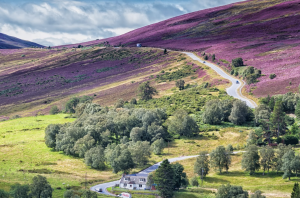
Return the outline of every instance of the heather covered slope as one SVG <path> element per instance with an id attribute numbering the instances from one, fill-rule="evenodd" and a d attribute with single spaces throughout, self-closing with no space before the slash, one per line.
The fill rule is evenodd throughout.
<path id="1" fill-rule="evenodd" d="M 13 37 L 0 33 L 0 49 L 16 49 L 30 47 L 43 47 L 43 46 L 36 43 L 19 39 L 15 37 Z"/>
<path id="2" fill-rule="evenodd" d="M 56 105 L 63 110 L 66 102 L 70 97 L 88 95 L 94 97 L 94 102 L 104 105 L 112 105 L 119 99 L 129 100 L 136 96 L 136 90 L 140 83 L 149 80 L 159 91 L 161 95 L 169 94 L 168 90 L 175 86 L 175 80 L 159 80 L 155 80 L 157 76 L 163 75 L 162 70 L 170 71 L 182 71 L 183 77 L 187 83 L 191 82 L 195 83 L 210 82 L 212 86 L 229 83 L 228 82 L 210 74 L 209 68 L 200 67 L 185 55 L 177 52 L 169 52 L 165 55 L 163 50 L 148 48 L 125 48 L 100 47 L 94 46 L 94 47 L 63 49 L 24 49 L 0 50 L 0 116 L 9 116 L 14 114 L 33 115 L 40 113 L 44 114 L 48 114 L 51 107 Z M 183 67 L 188 68 L 183 71 Z"/>
<path id="3" fill-rule="evenodd" d="M 291 91 L 296 91 L 300 81 L 299 75 L 300 65 L 299 55 L 300 31 L 300 0 L 251 0 L 243 2 L 195 12 L 180 16 L 141 28 L 120 36 L 102 40 L 89 42 L 82 45 L 89 45 L 105 41 L 109 41 L 111 45 L 122 45 L 134 46 L 138 43 L 141 43 L 145 46 L 202 52 L 216 54 L 216 58 L 219 63 L 222 58 L 226 68 L 230 69 L 230 63 L 233 58 L 242 57 L 246 65 L 255 67 L 262 70 L 264 76 L 259 79 L 260 82 L 251 85 L 253 92 L 255 96 L 263 96 L 284 93 Z M 272 80 L 268 78 L 271 73 L 275 73 L 278 76 Z M 250 90 L 249 85 L 246 89 Z"/>

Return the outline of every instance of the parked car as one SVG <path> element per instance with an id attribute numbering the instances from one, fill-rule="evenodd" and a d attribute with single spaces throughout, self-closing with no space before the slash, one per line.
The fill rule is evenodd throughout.
<path id="1" fill-rule="evenodd" d="M 131 194 L 128 193 L 124 193 L 124 192 L 120 194 L 115 197 L 124 198 L 131 198 L 132 197 Z"/>
<path id="2" fill-rule="evenodd" d="M 102 192 L 102 188 L 95 188 L 95 191 L 100 192 Z"/>

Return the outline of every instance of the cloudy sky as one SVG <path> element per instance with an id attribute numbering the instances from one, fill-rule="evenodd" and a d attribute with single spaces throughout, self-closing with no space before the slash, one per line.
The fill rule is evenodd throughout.
<path id="1" fill-rule="evenodd" d="M 137 28 L 142 27 L 160 21 L 176 16 L 195 11 L 227 4 L 240 1 L 241 0 L 146 0 L 55 0 L 0 0 L 0 32 L 26 40 L 32 41 L 46 46 L 50 46 L 82 42 L 110 37 L 122 34 Z"/>

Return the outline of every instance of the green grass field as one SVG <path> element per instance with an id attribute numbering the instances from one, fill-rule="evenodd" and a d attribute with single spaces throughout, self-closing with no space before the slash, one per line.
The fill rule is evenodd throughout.
<path id="1" fill-rule="evenodd" d="M 85 174 L 87 174 L 88 186 L 92 185 L 95 182 L 100 182 L 112 180 L 119 178 L 119 175 L 113 174 L 111 170 L 103 171 L 102 172 L 91 169 L 84 164 L 83 159 L 64 155 L 62 153 L 53 151 L 47 147 L 44 142 L 44 130 L 47 125 L 53 123 L 62 123 L 71 122 L 75 120 L 74 118 L 65 118 L 67 114 L 60 114 L 56 115 L 52 115 L 33 117 L 26 117 L 8 121 L 0 122 L 0 189 L 9 190 L 11 184 L 18 182 L 22 184 L 31 183 L 32 178 L 37 175 L 40 174 L 46 177 L 54 190 L 53 198 L 62 197 L 67 186 L 70 186 L 75 189 L 85 188 Z"/>

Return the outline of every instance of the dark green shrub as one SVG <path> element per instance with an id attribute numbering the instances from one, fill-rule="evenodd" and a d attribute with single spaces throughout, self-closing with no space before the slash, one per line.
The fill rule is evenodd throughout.
<path id="1" fill-rule="evenodd" d="M 274 79 L 276 76 L 276 74 L 270 74 L 269 77 L 270 79 Z"/>
<path id="2" fill-rule="evenodd" d="M 298 138 L 295 136 L 291 135 L 287 135 L 284 137 L 284 141 L 286 145 L 292 144 L 293 145 L 300 143 L 299 142 Z"/>
<path id="3" fill-rule="evenodd" d="M 56 106 L 52 106 L 50 110 L 50 114 L 53 115 L 58 114 L 60 111 L 58 107 Z"/>
<path id="4" fill-rule="evenodd" d="M 232 60 L 232 65 L 235 67 L 243 66 L 244 65 L 243 60 L 242 58 L 237 58 Z"/>

